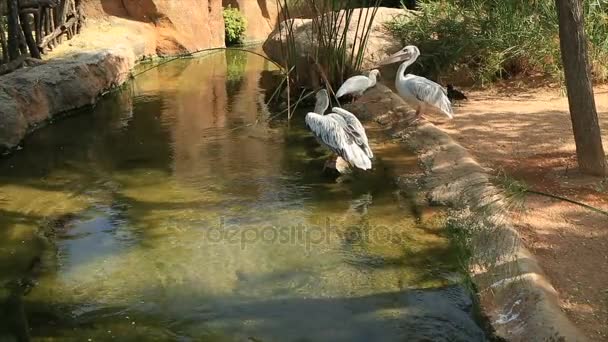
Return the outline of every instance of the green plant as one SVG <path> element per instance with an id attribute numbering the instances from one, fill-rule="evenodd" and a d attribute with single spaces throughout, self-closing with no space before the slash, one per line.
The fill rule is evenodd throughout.
<path id="1" fill-rule="evenodd" d="M 503 190 L 503 194 L 505 199 L 505 208 L 510 211 L 521 212 L 525 211 L 525 203 L 530 187 L 524 182 L 516 179 L 508 174 L 503 170 L 500 170 L 492 179 L 494 184 Z"/>
<path id="2" fill-rule="evenodd" d="M 237 8 L 232 8 L 229 4 L 229 6 L 223 9 L 223 15 L 225 26 L 225 41 L 227 46 L 238 44 L 242 43 L 245 31 L 246 31 L 247 23 L 246 19 L 241 12 Z"/>
<path id="3" fill-rule="evenodd" d="M 556 9 L 553 0 L 515 1 L 491 0 L 449 1 L 445 0 L 419 0 L 420 14 L 396 18 L 386 26 L 403 43 L 418 45 L 422 53 L 416 72 L 428 75 L 435 78 L 464 69 L 473 80 L 482 85 L 499 79 L 522 73 L 544 74 L 558 78 L 562 78 Z M 608 80 L 608 23 L 605 0 L 585 1 L 586 28 L 590 43 L 590 56 L 593 63 L 595 76 L 600 80 Z"/>

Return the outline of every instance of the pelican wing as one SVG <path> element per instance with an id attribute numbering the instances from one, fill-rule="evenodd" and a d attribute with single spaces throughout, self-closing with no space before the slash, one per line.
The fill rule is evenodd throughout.
<path id="1" fill-rule="evenodd" d="M 346 123 L 339 115 L 321 115 L 314 113 L 308 113 L 305 118 L 306 124 L 312 131 L 318 140 L 349 163 L 354 166 L 364 170 L 371 169 L 371 160 L 356 142 L 356 138 L 345 129 Z"/>
<path id="2" fill-rule="evenodd" d="M 361 147 L 369 158 L 373 158 L 373 154 L 368 141 L 365 130 L 363 126 L 356 116 L 352 113 L 342 108 L 338 107 L 333 107 L 332 110 L 335 113 L 339 115 L 344 119 L 347 124 L 348 130 L 354 135 L 359 136 L 362 143 Z"/>
<path id="3" fill-rule="evenodd" d="M 340 98 L 345 95 L 350 94 L 360 94 L 362 93 L 371 86 L 371 80 L 368 76 L 358 75 L 349 78 L 342 84 L 336 93 L 336 97 Z"/>
<path id="4" fill-rule="evenodd" d="M 447 92 L 443 87 L 436 83 L 423 77 L 411 75 L 414 76 L 407 80 L 405 85 L 411 93 L 415 95 L 418 100 L 434 107 L 449 117 L 449 118 L 453 118 L 453 110 L 450 102 L 447 96 Z"/>

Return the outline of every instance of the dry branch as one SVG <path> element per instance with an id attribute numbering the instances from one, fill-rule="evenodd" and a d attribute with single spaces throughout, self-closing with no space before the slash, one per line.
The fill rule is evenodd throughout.
<path id="1" fill-rule="evenodd" d="M 45 47 L 55 39 L 61 35 L 67 32 L 67 29 L 70 28 L 77 23 L 77 18 L 75 17 L 71 17 L 65 24 L 61 25 L 55 29 L 52 33 L 44 37 L 39 45 L 39 46 L 42 50 Z"/>

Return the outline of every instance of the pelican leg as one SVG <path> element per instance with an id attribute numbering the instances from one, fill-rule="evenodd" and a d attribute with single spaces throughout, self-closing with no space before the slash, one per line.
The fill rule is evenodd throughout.
<path id="1" fill-rule="evenodd" d="M 332 155 L 329 159 L 328 158 L 324 164 L 322 172 L 323 173 L 328 169 L 336 169 L 336 161 L 338 157 L 337 155 Z"/>
<path id="2" fill-rule="evenodd" d="M 420 120 L 422 116 L 422 109 L 421 107 L 417 107 L 415 114 L 414 120 L 411 122 L 416 122 Z"/>

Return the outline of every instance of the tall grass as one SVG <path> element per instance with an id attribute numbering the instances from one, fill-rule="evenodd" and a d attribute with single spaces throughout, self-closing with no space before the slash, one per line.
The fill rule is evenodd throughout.
<path id="1" fill-rule="evenodd" d="M 323 83 L 331 92 L 348 77 L 356 73 L 360 73 L 366 46 L 371 32 L 372 24 L 382 0 L 279 0 L 281 19 L 284 24 L 280 26 L 284 37 L 283 54 L 286 60 L 282 61 L 290 71 L 290 88 L 316 87 Z M 307 38 L 311 44 L 300 44 L 297 39 L 302 39 L 302 32 L 295 32 L 293 19 L 297 17 L 296 13 L 308 12 L 311 19 L 311 28 Z M 362 7 L 357 10 L 356 6 Z"/>
<path id="2" fill-rule="evenodd" d="M 456 73 L 468 73 L 469 78 L 481 84 L 523 73 L 543 74 L 558 78 L 562 78 L 558 33 L 558 20 L 553 0 L 508 1 L 500 0 L 468 0 L 464 1 L 432 0 L 420 0 L 417 15 L 398 18 L 388 24 L 388 29 L 404 43 L 418 45 L 423 53 L 417 71 L 435 78 Z M 608 80 L 608 19 L 607 14 L 608 2 L 604 0 L 584 1 L 585 9 L 586 29 L 590 43 L 590 54 L 596 79 L 603 81 Z"/>

